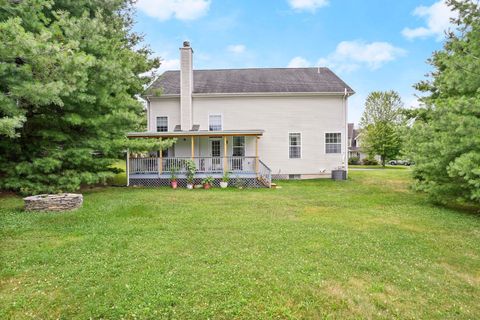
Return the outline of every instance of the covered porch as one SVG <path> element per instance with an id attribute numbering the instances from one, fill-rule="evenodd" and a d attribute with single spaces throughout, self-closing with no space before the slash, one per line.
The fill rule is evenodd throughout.
<path id="1" fill-rule="evenodd" d="M 198 183 L 207 176 L 214 177 L 214 185 L 218 184 L 224 174 L 228 173 L 232 181 L 235 185 L 240 182 L 246 186 L 257 187 L 271 187 L 271 171 L 261 160 L 259 156 L 259 140 L 263 134 L 263 130 L 245 130 L 227 131 L 184 131 L 162 132 L 145 132 L 128 134 L 128 138 L 145 138 L 164 139 L 177 138 L 177 143 L 167 150 L 160 150 L 154 154 L 127 154 L 127 177 L 128 185 L 139 185 L 156 186 L 169 185 L 172 170 L 175 171 L 180 186 L 186 185 L 186 166 L 187 160 L 193 160 L 197 169 L 194 182 Z"/>

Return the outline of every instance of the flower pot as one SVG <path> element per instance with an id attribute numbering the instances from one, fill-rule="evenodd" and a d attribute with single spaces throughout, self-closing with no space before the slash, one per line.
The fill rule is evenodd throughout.
<path id="1" fill-rule="evenodd" d="M 203 186 L 200 184 L 198 184 L 193 186 L 195 187 L 193 188 L 197 189 L 201 189 Z"/>
<path id="2" fill-rule="evenodd" d="M 220 183 L 220 187 L 223 188 L 223 189 L 228 187 L 228 182 L 221 181 Z"/>
<path id="3" fill-rule="evenodd" d="M 206 184 L 203 184 L 204 189 L 210 189 L 211 187 L 212 186 L 208 183 L 204 183 Z"/>
<path id="4" fill-rule="evenodd" d="M 192 190 L 193 188 L 193 184 L 187 183 L 187 189 Z"/>
<path id="5" fill-rule="evenodd" d="M 178 185 L 177 182 L 178 181 L 171 181 L 171 187 L 174 189 L 176 189 Z"/>

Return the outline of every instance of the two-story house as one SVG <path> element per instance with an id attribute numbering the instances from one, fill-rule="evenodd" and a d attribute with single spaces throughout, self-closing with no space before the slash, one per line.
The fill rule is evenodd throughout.
<path id="1" fill-rule="evenodd" d="M 357 158 L 360 160 L 362 160 L 367 157 L 367 155 L 363 153 L 362 153 L 360 140 L 360 131 L 359 129 L 355 129 L 354 124 L 355 123 L 348 123 L 348 140 L 349 154 L 349 158 Z"/>
<path id="2" fill-rule="evenodd" d="M 178 139 L 173 147 L 160 153 L 155 157 L 129 158 L 128 173 L 130 184 L 162 185 L 172 165 L 178 169 L 180 176 L 184 170 L 183 162 L 187 159 L 192 159 L 196 162 L 198 178 L 209 175 L 219 179 L 225 171 L 248 180 L 250 185 L 269 186 L 272 178 L 285 179 L 298 179 L 328 177 L 333 169 L 347 169 L 348 155 L 347 130 L 348 97 L 355 92 L 328 68 L 268 68 L 201 70 L 193 70 L 193 51 L 188 42 L 184 42 L 180 52 L 180 71 L 165 71 L 151 86 L 144 96 L 147 102 L 148 131 L 127 134 L 129 138 L 147 137 L 160 139 L 173 138 Z"/>

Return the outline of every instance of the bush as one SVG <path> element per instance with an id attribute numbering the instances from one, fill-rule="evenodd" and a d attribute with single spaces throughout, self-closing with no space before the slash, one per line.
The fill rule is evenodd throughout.
<path id="1" fill-rule="evenodd" d="M 359 157 L 350 157 L 348 160 L 348 164 L 351 165 L 356 165 L 360 164 L 360 160 Z"/>
<path id="2" fill-rule="evenodd" d="M 379 164 L 377 160 L 373 158 L 365 158 L 365 160 L 364 158 L 362 162 L 363 164 L 364 165 L 377 165 Z"/>

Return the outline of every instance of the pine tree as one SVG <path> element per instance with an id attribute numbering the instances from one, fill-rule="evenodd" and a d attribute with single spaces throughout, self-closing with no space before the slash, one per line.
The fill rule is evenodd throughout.
<path id="1" fill-rule="evenodd" d="M 477 2 L 469 1 L 456 1 L 452 0 L 447 3 L 458 13 L 458 17 L 454 22 L 457 30 L 450 32 L 442 50 L 434 53 L 429 63 L 435 68 L 428 80 L 417 83 L 416 88 L 428 95 L 421 100 L 426 105 L 416 113 L 415 122 L 411 131 L 408 150 L 416 163 L 414 173 L 417 188 L 426 191 L 435 202 L 445 203 L 457 200 L 480 204 L 480 8 Z"/>
<path id="2" fill-rule="evenodd" d="M 103 182 L 116 171 L 110 166 L 121 155 L 128 143 L 125 137 L 126 132 L 139 129 L 144 110 L 136 97 L 151 79 L 139 75 L 158 66 L 159 60 L 149 58 L 151 54 L 147 48 L 141 46 L 141 37 L 132 32 L 132 1 L 126 0 L 94 1 L 84 0 L 21 0 L 2 2 L 0 11 L 0 187 L 19 191 L 26 194 L 77 190 L 81 185 Z M 153 147 L 153 143 L 137 142 L 145 146 Z"/>

